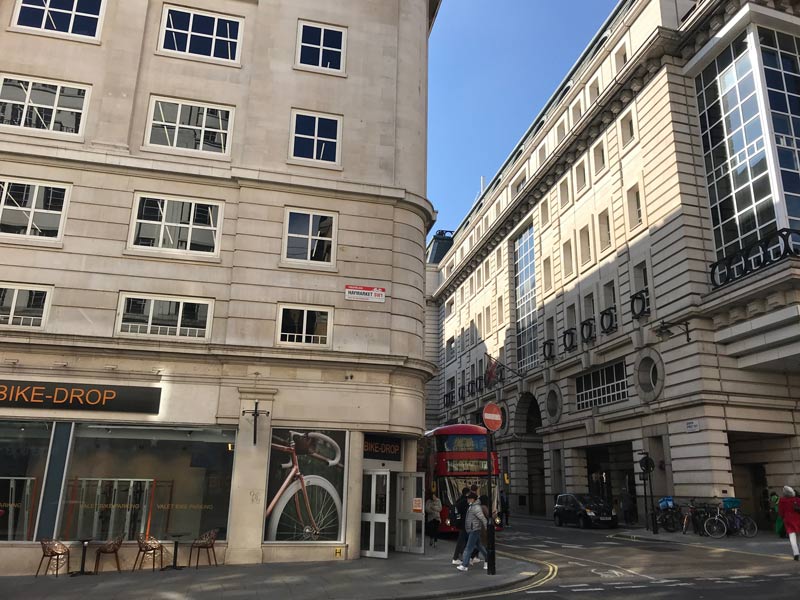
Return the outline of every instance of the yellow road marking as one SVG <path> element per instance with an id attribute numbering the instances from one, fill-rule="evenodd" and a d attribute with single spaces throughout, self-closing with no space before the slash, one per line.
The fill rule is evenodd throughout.
<path id="1" fill-rule="evenodd" d="M 545 574 L 539 573 L 534 581 L 514 589 L 507 589 L 490 593 L 485 592 L 478 595 L 468 596 L 458 596 L 459 600 L 468 600 L 492 597 L 505 596 L 526 591 L 534 588 L 543 586 L 556 578 L 558 571 L 557 565 L 548 562 L 534 561 L 528 558 L 506 552 L 498 552 L 496 554 L 526 562 L 531 562 L 543 565 L 546 569 Z"/>

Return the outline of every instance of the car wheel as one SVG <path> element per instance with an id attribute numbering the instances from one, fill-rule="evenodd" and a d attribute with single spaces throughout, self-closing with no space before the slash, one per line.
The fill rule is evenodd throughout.
<path id="1" fill-rule="evenodd" d="M 564 524 L 560 515 L 555 515 L 554 518 L 554 524 L 558 527 L 560 527 Z"/>
<path id="2" fill-rule="evenodd" d="M 579 524 L 580 528 L 584 529 L 588 529 L 591 527 L 591 523 L 588 517 L 584 516 L 581 516 L 579 520 Z"/>

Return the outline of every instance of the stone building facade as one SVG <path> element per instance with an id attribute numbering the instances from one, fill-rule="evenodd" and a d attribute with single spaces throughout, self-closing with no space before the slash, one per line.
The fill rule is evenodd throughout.
<path id="1" fill-rule="evenodd" d="M 181 562 L 192 538 L 215 529 L 217 556 L 229 563 L 358 558 L 364 550 L 408 549 L 416 542 L 401 534 L 394 485 L 401 473 L 416 471 L 416 447 L 425 425 L 424 386 L 435 368 L 424 356 L 424 250 L 434 213 L 426 195 L 427 44 L 438 0 L 327 1 L 307 0 L 165 2 L 154 0 L 43 2 L 15 0 L 0 4 L 0 408 L 0 552 L 5 574 L 32 573 L 41 554 L 37 539 L 123 539 L 123 560 L 134 558 L 139 534 L 157 536 L 171 552 L 170 536 L 181 535 Z M 362 483 L 367 482 L 375 501 L 366 518 L 362 510 Z"/>
<path id="2" fill-rule="evenodd" d="M 451 237 L 453 246 L 439 262 L 428 265 L 428 305 L 440 329 L 427 340 L 438 349 L 439 375 L 428 387 L 430 412 L 442 422 L 479 421 L 482 405 L 491 400 L 502 406 L 507 424 L 496 436 L 513 511 L 549 514 L 558 492 L 589 492 L 619 501 L 624 491 L 636 496 L 640 512 L 644 490 L 638 463 L 645 452 L 654 460 L 654 496 L 671 495 L 679 499 L 739 496 L 747 513 L 762 515 L 767 490 L 800 483 L 797 397 L 800 392 L 800 287 L 798 277 L 800 244 L 800 81 L 798 77 L 800 6 L 797 2 L 723 0 L 689 1 L 627 0 L 620 2 Z"/>

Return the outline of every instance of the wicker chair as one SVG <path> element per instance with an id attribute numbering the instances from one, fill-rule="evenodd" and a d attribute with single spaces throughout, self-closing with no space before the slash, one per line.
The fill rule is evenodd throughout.
<path id="1" fill-rule="evenodd" d="M 99 567 L 101 555 L 106 554 L 113 554 L 115 558 L 118 572 L 122 572 L 121 571 L 118 553 L 123 540 L 123 536 L 118 536 L 115 538 L 107 542 L 96 549 L 96 556 L 94 572 L 99 574 Z"/>
<path id="2" fill-rule="evenodd" d="M 206 549 L 209 567 L 211 564 L 211 553 L 213 553 L 214 565 L 218 566 L 214 545 L 218 535 L 219 529 L 213 529 L 204 533 L 191 544 L 188 565 L 190 567 L 191 563 L 192 552 L 196 549 L 196 569 L 199 569 L 199 561 L 200 549 Z"/>
<path id="3" fill-rule="evenodd" d="M 53 539 L 45 538 L 40 541 L 42 549 L 42 556 L 35 577 L 38 577 L 44 559 L 48 557 L 48 562 L 45 571 L 45 576 L 49 570 L 52 560 L 56 558 L 56 578 L 59 573 L 61 558 L 66 556 L 67 566 L 67 572 L 69 572 L 70 549 L 62 543 Z"/>
<path id="4" fill-rule="evenodd" d="M 132 571 L 136 571 L 136 565 L 138 561 L 139 563 L 139 568 L 141 571 L 145 557 L 149 554 L 152 554 L 153 564 L 152 570 L 155 571 L 155 564 L 156 552 L 160 553 L 160 565 L 163 569 L 163 553 L 164 547 L 157 539 L 151 536 L 143 534 L 139 534 L 137 537 L 138 547 L 139 547 Z M 138 560 L 141 555 L 141 561 Z"/>

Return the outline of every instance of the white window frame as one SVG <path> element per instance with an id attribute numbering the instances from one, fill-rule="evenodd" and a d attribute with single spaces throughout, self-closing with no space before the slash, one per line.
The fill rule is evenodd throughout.
<path id="1" fill-rule="evenodd" d="M 288 153 L 288 162 L 294 164 L 341 170 L 341 158 L 343 138 L 343 116 L 339 115 L 294 108 L 291 112 L 290 133 Z M 337 121 L 336 158 L 335 162 L 331 162 L 318 159 L 311 159 L 303 157 L 295 157 L 293 153 L 295 136 L 296 121 L 298 115 L 329 119 Z M 316 147 L 317 137 L 314 137 Z"/>
<path id="2" fill-rule="evenodd" d="M 79 131 L 74 133 L 26 127 L 21 125 L 0 124 L 0 131 L 5 131 L 40 137 L 56 138 L 73 141 L 83 141 L 86 125 L 89 105 L 91 98 L 91 86 L 67 81 L 47 79 L 14 74 L 6 72 L 0 72 L 0 89 L 5 79 L 11 79 L 25 81 L 29 83 L 39 83 L 59 86 L 59 95 L 61 86 L 85 90 L 83 106 L 80 111 L 81 117 Z M 30 90 L 26 96 L 26 100 L 23 105 L 26 113 L 29 106 Z M 71 112 L 79 112 L 74 108 L 64 108 Z M 54 113 L 58 102 L 58 95 L 53 107 Z"/>
<path id="3" fill-rule="evenodd" d="M 588 222 L 583 227 L 579 228 L 577 236 L 578 250 L 577 248 L 579 268 L 581 271 L 585 271 L 593 265 L 595 260 L 595 245 L 593 233 L 592 223 Z M 583 243 L 584 239 L 584 232 L 586 232 L 588 243 L 588 256 L 584 256 L 584 247 Z"/>
<path id="4" fill-rule="evenodd" d="M 587 101 L 587 108 L 596 102 L 598 98 L 602 95 L 603 88 L 602 87 L 602 82 L 600 72 L 598 72 L 589 82 L 586 87 Z M 594 98 L 592 98 L 592 87 L 596 85 L 597 89 L 597 96 Z"/>
<path id="5" fill-rule="evenodd" d="M 102 0 L 99 12 L 97 16 L 98 19 L 97 28 L 94 36 L 88 36 L 66 32 L 51 30 L 21 25 L 17 24 L 22 5 L 21 0 L 16 0 L 12 18 L 12 24 L 10 30 L 49 37 L 54 37 L 87 43 L 99 44 L 103 26 L 106 7 L 109 0 Z M 72 12 L 71 25 L 77 10 L 77 4 L 74 5 Z M 70 12 L 62 9 L 55 9 L 59 12 Z M 81 13 L 87 15 L 90 13 Z"/>
<path id="6" fill-rule="evenodd" d="M 338 239 L 339 213 L 329 211 L 287 206 L 285 206 L 281 253 L 279 265 L 283 267 L 302 268 L 316 270 L 336 270 L 337 266 L 337 245 Z M 327 262 L 287 258 L 286 254 L 288 249 L 289 227 L 290 213 L 300 213 L 312 216 L 316 215 L 330 217 L 333 219 L 333 224 L 331 242 L 331 260 Z M 310 236 L 312 240 L 314 236 Z"/>
<path id="7" fill-rule="evenodd" d="M 591 147 L 591 154 L 592 172 L 595 178 L 603 175 L 608 169 L 608 156 L 604 137 L 601 136 L 599 140 Z M 597 149 L 601 149 L 603 156 L 603 162 L 602 167 L 598 168 L 596 157 L 597 157 Z"/>
<path id="8" fill-rule="evenodd" d="M 119 297 L 115 327 L 115 337 L 130 338 L 148 340 L 158 339 L 189 343 L 206 342 L 210 341 L 214 314 L 215 299 L 179 296 L 173 296 L 121 291 Z M 125 301 L 130 298 L 157 301 L 161 301 L 200 304 L 208 304 L 207 319 L 204 337 L 195 337 L 175 335 L 164 335 L 145 333 L 122 332 L 122 320 L 124 315 Z M 148 328 L 152 318 L 152 311 L 148 321 Z M 182 329 L 179 321 L 178 330 Z M 180 310 L 182 316 L 183 306 Z"/>
<path id="9" fill-rule="evenodd" d="M 630 62 L 631 58 L 627 40 L 623 39 L 614 49 L 611 54 L 612 66 L 612 71 L 615 75 L 622 71 Z M 621 65 L 620 63 L 620 53 L 624 54 L 625 60 Z"/>
<path id="10" fill-rule="evenodd" d="M 38 187 L 34 195 L 38 195 L 38 188 L 43 187 L 52 187 L 64 190 L 64 200 L 60 218 L 57 237 L 35 236 L 28 234 L 17 234 L 0 232 L 0 242 L 18 243 L 22 242 L 28 244 L 44 245 L 61 244 L 63 238 L 72 185 L 58 182 L 28 179 L 22 179 L 0 175 L 0 184 L 2 184 L 2 191 L 0 191 L 0 219 L 5 207 L 3 201 L 7 192 L 7 185 L 12 184 L 33 185 Z M 31 214 L 29 218 L 29 230 L 31 226 L 33 214 L 37 212 L 35 208 L 30 208 Z"/>
<path id="11" fill-rule="evenodd" d="M 570 235 L 561 241 L 561 267 L 562 280 L 565 282 L 574 279 L 577 275 L 576 256 L 574 236 Z M 569 249 L 569 259 L 570 271 L 568 274 L 566 268 L 567 263 L 566 258 L 567 258 L 566 254 L 567 246 Z"/>
<path id="12" fill-rule="evenodd" d="M 325 74 L 346 77 L 347 39 L 347 28 L 340 26 L 301 19 L 298 19 L 297 31 L 295 59 L 294 67 L 299 70 L 308 71 Z M 336 69 L 328 67 L 308 65 L 300 62 L 302 43 L 302 31 L 304 25 L 315 27 L 322 29 L 322 38 L 324 41 L 324 33 L 325 29 L 339 32 L 342 34 L 341 65 L 341 69 Z"/>
<path id="13" fill-rule="evenodd" d="M 0 281 L 0 288 L 15 289 L 15 300 L 12 306 L 11 318 L 13 318 L 13 310 L 16 304 L 16 297 L 19 291 L 38 291 L 45 292 L 46 296 L 41 319 L 40 325 L 26 325 L 0 324 L 0 329 L 17 331 L 21 330 L 36 331 L 43 331 L 47 325 L 54 288 L 53 286 L 46 286 L 22 283 L 13 283 L 4 281 Z"/>
<path id="14" fill-rule="evenodd" d="M 218 258 L 220 254 L 221 234 L 224 221 L 224 203 L 216 200 L 209 200 L 202 198 L 186 197 L 166 195 L 159 193 L 136 192 L 134 196 L 128 240 L 127 250 L 132 252 L 150 255 L 168 256 L 176 258 Z M 211 253 L 185 249 L 166 248 L 135 245 L 136 228 L 139 221 L 137 216 L 140 202 L 143 198 L 150 198 L 159 200 L 216 206 L 218 210 L 218 216 L 215 237 L 215 251 Z M 166 225 L 164 220 L 158 222 L 154 221 L 141 221 L 144 223 Z M 194 225 L 185 225 L 191 229 Z M 208 229 L 206 226 L 199 229 Z"/>
<path id="15" fill-rule="evenodd" d="M 219 160 L 230 160 L 233 134 L 235 122 L 235 107 L 224 105 L 212 104 L 201 101 L 175 98 L 164 96 L 152 95 L 148 106 L 147 123 L 143 149 L 150 151 L 176 155 L 200 157 Z M 210 109 L 229 111 L 228 127 L 226 131 L 227 137 L 225 152 L 220 153 L 201 149 L 191 149 L 174 146 L 150 143 L 154 123 L 153 119 L 155 107 L 158 101 L 169 103 L 178 103 L 178 116 L 183 105 L 188 105 Z M 177 122 L 175 136 L 177 141 Z M 205 126 L 200 130 L 205 132 Z"/>
<path id="16" fill-rule="evenodd" d="M 584 112 L 585 112 L 581 95 L 579 94 L 570 106 L 569 113 L 573 128 L 578 123 L 583 116 Z M 578 113 L 576 116 L 576 108 Z"/>
<path id="17" fill-rule="evenodd" d="M 634 146 L 635 146 L 638 136 L 637 118 L 633 107 L 622 114 L 618 119 L 619 141 L 619 146 L 621 149 L 621 153 L 624 154 Z M 631 130 L 630 137 L 626 137 L 629 135 L 625 130 L 627 120 L 630 120 Z"/>
<path id="18" fill-rule="evenodd" d="M 637 233 L 646 229 L 648 223 L 646 207 L 646 202 L 641 178 L 634 181 L 634 183 L 625 186 L 624 199 L 625 210 L 627 230 L 631 233 Z M 633 217 L 633 212 L 634 208 L 632 205 L 631 194 L 635 189 L 639 196 L 639 209 L 641 213 L 639 222 L 634 224 Z"/>
<path id="19" fill-rule="evenodd" d="M 557 188 L 557 192 L 559 211 L 563 211 L 569 208 L 573 204 L 574 198 L 571 182 L 570 172 L 568 170 L 564 177 L 558 181 Z M 566 184 L 566 202 L 564 202 L 564 197 L 562 191 L 562 187 Z"/>
<path id="20" fill-rule="evenodd" d="M 590 189 L 591 185 L 591 179 L 589 161 L 589 157 L 585 154 L 580 160 L 577 160 L 573 168 L 574 178 L 574 195 L 576 199 L 580 197 Z M 581 168 L 583 172 L 583 184 L 579 189 L 579 171 Z"/>
<path id="21" fill-rule="evenodd" d="M 545 256 L 542 260 L 542 283 L 543 291 L 547 294 L 551 293 L 555 288 L 553 278 L 553 262 L 551 256 Z"/>
<path id="22" fill-rule="evenodd" d="M 602 256 L 611 251 L 614 247 L 614 228 L 613 217 L 610 205 L 601 209 L 597 214 L 597 221 L 596 228 L 598 233 L 597 254 L 598 256 Z M 609 240 L 607 246 L 602 246 L 601 239 L 602 241 L 602 235 L 601 233 L 602 229 L 601 217 L 603 213 L 606 213 L 608 221 L 608 230 Z"/>
<path id="23" fill-rule="evenodd" d="M 244 18 L 224 13 L 201 10 L 191 7 L 172 4 L 164 4 L 162 10 L 162 18 L 160 23 L 156 54 L 189 60 L 195 60 L 223 65 L 234 66 L 241 65 L 241 57 L 244 34 Z M 236 55 L 234 59 L 226 59 L 213 56 L 213 49 L 217 38 L 216 33 L 217 22 L 215 20 L 215 32 L 212 38 L 212 56 L 207 56 L 189 52 L 189 45 L 192 33 L 188 32 L 186 51 L 172 50 L 164 47 L 164 39 L 167 27 L 168 14 L 170 9 L 191 13 L 190 24 L 194 14 L 237 22 L 239 27 L 236 43 Z M 205 34 L 200 37 L 209 37 Z"/>
<path id="24" fill-rule="evenodd" d="M 281 347 L 310 348 L 328 349 L 332 347 L 332 338 L 334 311 L 333 307 L 283 303 L 279 303 L 277 308 L 278 312 L 277 316 L 276 333 L 276 345 Z M 316 344 L 310 343 L 281 341 L 281 335 L 284 309 L 288 309 L 308 311 L 327 312 L 328 318 L 325 344 Z M 304 325 L 307 320 L 304 316 Z"/>

